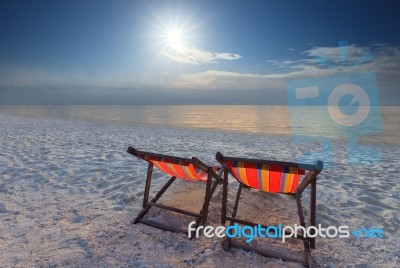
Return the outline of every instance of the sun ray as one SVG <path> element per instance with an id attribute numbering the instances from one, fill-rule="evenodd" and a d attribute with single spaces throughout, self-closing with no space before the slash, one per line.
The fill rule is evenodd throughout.
<path id="1" fill-rule="evenodd" d="M 179 50 L 183 45 L 183 33 L 180 31 L 176 29 L 171 29 L 166 32 L 167 46 L 168 46 L 176 50 Z"/>

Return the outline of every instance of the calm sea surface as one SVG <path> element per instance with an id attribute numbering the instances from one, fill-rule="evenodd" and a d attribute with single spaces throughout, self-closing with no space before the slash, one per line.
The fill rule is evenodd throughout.
<path id="1" fill-rule="evenodd" d="M 325 138 L 341 139 L 346 138 L 348 128 L 339 127 L 332 119 L 326 116 L 326 107 L 295 107 L 281 106 L 231 106 L 183 105 L 169 106 L 162 106 L 0 106 L 0 113 L 12 115 L 16 115 L 78 120 L 116 124 L 132 125 L 136 124 L 159 125 L 175 127 L 196 128 L 210 129 L 220 131 L 232 131 L 263 134 L 268 135 L 296 135 L 315 136 Z M 357 135 L 363 142 L 394 143 L 400 143 L 400 107 L 388 106 L 379 108 L 380 114 L 379 118 L 367 118 L 368 124 L 362 124 L 356 129 Z M 305 119 L 306 124 L 296 124 L 293 120 L 293 115 L 301 119 Z"/>

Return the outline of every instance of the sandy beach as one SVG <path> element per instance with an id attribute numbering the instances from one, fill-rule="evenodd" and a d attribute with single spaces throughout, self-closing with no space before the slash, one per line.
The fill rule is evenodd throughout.
<path id="1" fill-rule="evenodd" d="M 190 241 L 185 235 L 168 232 L 140 224 L 130 225 L 129 221 L 140 211 L 147 167 L 146 163 L 136 159 L 126 153 L 127 147 L 131 145 L 141 149 L 185 157 L 195 156 L 209 164 L 216 164 L 215 153 L 220 151 L 227 155 L 285 160 L 292 161 L 301 153 L 307 150 L 306 145 L 294 144 L 289 137 L 198 129 L 143 125 L 129 125 L 40 117 L 17 116 L 0 114 L 0 258 L 2 267 L 208 267 L 302 267 L 296 263 L 291 263 L 236 249 L 225 252 L 221 246 L 222 239 L 201 237 Z M 325 226 L 347 225 L 351 228 L 366 228 L 379 227 L 384 230 L 384 238 L 369 239 L 356 237 L 323 239 L 317 237 L 316 248 L 312 254 L 317 267 L 397 267 L 400 263 L 400 211 L 400 191 L 399 180 L 400 144 L 379 144 L 375 147 L 381 154 L 381 163 L 362 166 L 346 164 L 344 152 L 346 145 L 336 142 L 335 147 L 337 155 L 334 160 L 335 168 L 323 171 L 319 177 L 317 195 L 317 222 Z M 293 199 L 293 207 L 287 207 L 284 197 L 274 198 L 262 193 L 250 193 L 245 191 L 238 214 L 271 224 L 281 223 L 293 224 L 298 222 Z M 167 204 L 181 204 L 185 208 L 197 209 L 204 187 L 195 183 L 179 182 L 160 200 Z M 149 217 L 184 229 L 192 219 L 173 213 L 153 209 Z M 209 224 L 215 226 L 220 224 L 222 187 L 218 187 L 211 201 Z M 290 252 L 299 248 L 296 244 L 267 240 L 271 247 L 275 246 L 284 252 Z M 156 171 L 151 195 L 155 194 L 168 177 Z M 237 182 L 230 179 L 229 211 L 231 211 Z M 303 199 L 306 205 L 308 200 L 306 193 Z M 187 192 L 192 193 L 187 201 Z"/>

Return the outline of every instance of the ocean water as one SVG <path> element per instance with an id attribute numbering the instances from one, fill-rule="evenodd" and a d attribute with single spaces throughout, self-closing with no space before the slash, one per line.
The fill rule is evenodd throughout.
<path id="1" fill-rule="evenodd" d="M 266 135 L 291 136 L 301 135 L 334 140 L 341 140 L 349 138 L 368 143 L 400 143 L 400 107 L 394 106 L 379 107 L 379 116 L 365 119 L 369 124 L 361 124 L 350 129 L 341 127 L 326 115 L 326 107 L 313 106 L 307 107 L 267 106 L 227 105 L 222 106 L 214 105 L 178 105 L 140 106 L 135 106 L 0 106 L 0 113 L 12 115 L 18 115 L 55 118 L 60 119 L 70 119 L 93 122 L 99 122 L 111 124 L 134 125 L 149 125 L 198 129 L 209 129 L 219 131 L 253 133 L 257 133 Z M 304 120 L 305 124 L 293 121 L 299 118 Z M 358 135 L 351 135 L 354 131 Z"/>

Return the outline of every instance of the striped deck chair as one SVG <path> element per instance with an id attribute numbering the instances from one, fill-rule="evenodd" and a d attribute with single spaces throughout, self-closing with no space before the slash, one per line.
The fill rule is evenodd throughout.
<path id="1" fill-rule="evenodd" d="M 218 152 L 216 156 L 217 161 L 224 167 L 222 211 L 221 221 L 224 226 L 227 220 L 231 221 L 229 225 L 238 224 L 252 226 L 256 226 L 259 224 L 238 218 L 236 216 L 241 193 L 243 187 L 258 190 L 265 192 L 289 195 L 293 196 L 296 200 L 299 219 L 302 226 L 308 228 L 305 224 L 305 220 L 301 203 L 301 193 L 311 184 L 310 213 L 310 226 L 316 226 L 316 185 L 317 175 L 323 170 L 323 161 L 317 161 L 315 165 L 265 160 L 227 157 Z M 303 241 L 305 254 L 304 259 L 299 260 L 268 249 L 261 249 L 253 247 L 247 244 L 240 243 L 226 237 L 224 239 L 223 246 L 225 250 L 229 250 L 231 246 L 244 249 L 249 251 L 252 250 L 262 255 L 270 257 L 276 257 L 288 261 L 301 262 L 304 266 L 313 267 L 310 249 L 315 249 L 315 238 L 304 237 L 301 233 L 296 236 Z M 237 193 L 236 198 L 231 218 L 227 214 L 228 172 L 240 183 Z M 260 225 L 264 228 L 267 226 Z"/>
<path id="2" fill-rule="evenodd" d="M 144 219 L 144 217 L 150 209 L 152 207 L 156 207 L 191 216 L 196 218 L 196 223 L 195 227 L 197 228 L 200 223 L 205 224 L 207 219 L 209 204 L 211 198 L 216 188 L 218 183 L 222 183 L 222 179 L 220 176 L 222 172 L 222 168 L 209 166 L 205 164 L 195 157 L 189 159 L 159 154 L 141 151 L 131 147 L 129 147 L 127 152 L 135 156 L 148 162 L 147 178 L 146 179 L 142 210 L 135 219 L 131 221 L 131 224 L 142 223 L 158 228 L 175 232 L 180 232 L 180 231 L 150 220 Z M 158 200 L 176 179 L 177 178 L 189 181 L 196 181 L 205 182 L 206 185 L 204 201 L 201 211 L 197 213 L 170 206 L 157 203 Z M 151 201 L 148 201 L 153 169 L 153 165 L 160 171 L 172 177 L 163 186 Z"/>

